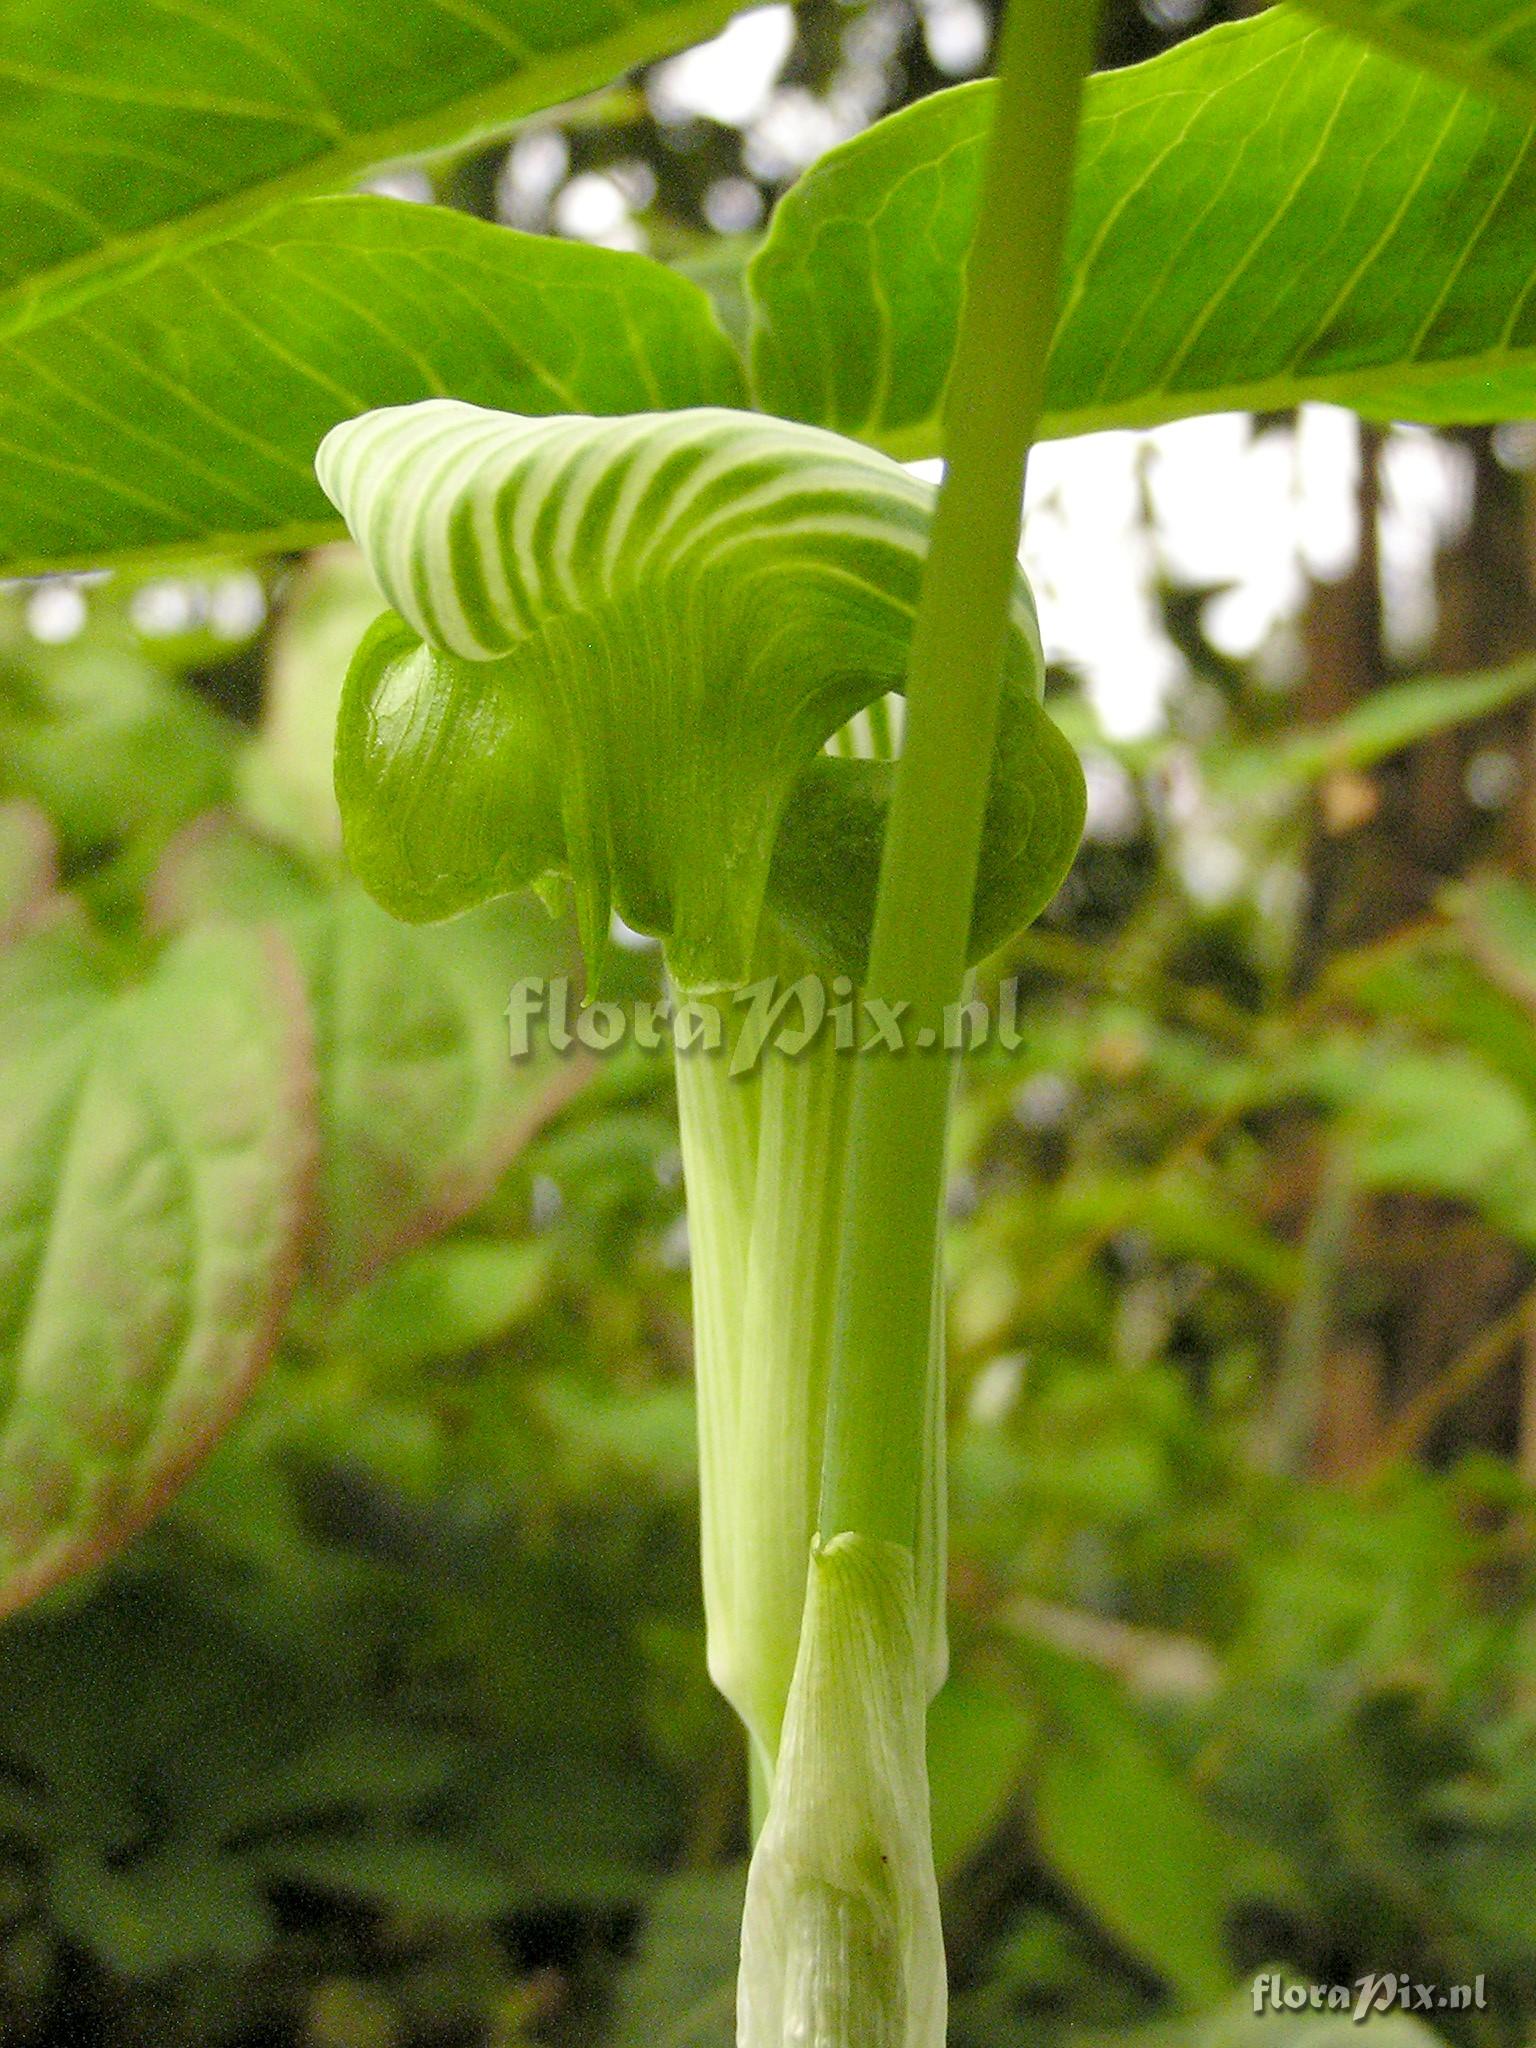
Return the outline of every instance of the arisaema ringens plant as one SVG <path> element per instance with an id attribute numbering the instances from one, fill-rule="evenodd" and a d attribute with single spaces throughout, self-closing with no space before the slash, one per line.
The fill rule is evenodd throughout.
<path id="1" fill-rule="evenodd" d="M 1093 9 L 1087 0 L 1017 0 L 1004 33 L 1002 84 L 949 399 L 946 484 L 938 494 L 882 455 L 825 431 L 731 410 L 524 419 L 442 400 L 364 415 L 331 432 L 318 470 L 393 608 L 357 650 L 338 723 L 337 782 L 351 864 L 384 906 L 412 921 L 448 917 L 499 894 L 568 877 L 594 988 L 614 914 L 658 939 L 692 1031 L 678 1036 L 677 1079 L 692 1245 L 709 1668 L 749 1732 L 756 1839 L 743 1930 L 737 2037 L 746 2048 L 938 2048 L 947 2002 L 923 1751 L 926 1702 L 945 1673 L 943 1383 L 938 1245 L 952 1060 L 943 1026 L 969 966 L 1036 915 L 1064 875 L 1082 826 L 1078 764 L 1041 706 L 1042 662 L 1032 603 L 1016 559 L 1024 460 L 1039 404 Z M 810 976 L 856 1025 L 789 1046 L 760 1021 Z M 906 693 L 905 737 L 895 761 L 848 738 L 886 729 L 889 693 Z"/>

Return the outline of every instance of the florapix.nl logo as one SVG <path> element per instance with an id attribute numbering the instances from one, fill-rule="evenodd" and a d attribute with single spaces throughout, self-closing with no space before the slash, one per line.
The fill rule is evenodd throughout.
<path id="1" fill-rule="evenodd" d="M 516 1062 L 540 1052 L 613 1054 L 625 1047 L 726 1059 L 733 1075 L 753 1072 L 767 1047 L 793 1059 L 824 1042 L 843 1055 L 976 1050 L 991 1045 L 1012 1053 L 1022 1046 L 1019 984 L 1014 978 L 1002 981 L 988 1000 L 973 996 L 946 1006 L 938 1020 L 925 1022 L 914 1015 L 910 1004 L 864 996 L 849 977 L 807 973 L 792 980 L 771 977 L 719 993 L 583 1002 L 571 976 L 527 977 L 512 985 L 507 1011 L 509 1055 Z"/>
<path id="2" fill-rule="evenodd" d="M 1255 2014 L 1329 2010 L 1347 2012 L 1353 2021 L 1360 2024 L 1373 2016 L 1393 2012 L 1434 2012 L 1487 2009 L 1485 1978 L 1480 1973 L 1468 1982 L 1444 1985 L 1416 1980 L 1405 1971 L 1370 1972 L 1349 1983 L 1328 1984 L 1287 1979 L 1276 1972 L 1262 1972 L 1253 1979 L 1252 2008 Z"/>

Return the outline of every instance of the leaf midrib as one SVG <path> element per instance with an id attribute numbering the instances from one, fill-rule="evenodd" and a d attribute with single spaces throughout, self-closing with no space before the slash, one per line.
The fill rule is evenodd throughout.
<path id="1" fill-rule="evenodd" d="M 149 562 L 171 568 L 218 559 L 222 564 L 250 558 L 303 552 L 348 538 L 340 518 L 320 519 L 255 530 L 201 535 L 192 540 L 128 547 L 115 550 L 83 549 L 67 558 L 56 554 L 5 562 L 4 579 L 8 581 L 94 570 L 119 569 Z"/>
<path id="2" fill-rule="evenodd" d="M 313 192 L 340 189 L 383 164 L 445 156 L 515 125 L 524 118 L 607 85 L 640 62 L 652 61 L 662 24 L 669 47 L 682 48 L 715 32 L 738 10 L 739 0 L 680 0 L 678 5 L 636 21 L 610 36 L 550 58 L 539 57 L 518 73 L 408 121 L 347 136 L 345 143 L 280 176 L 227 195 L 195 211 L 123 236 L 31 276 L 0 293 L 0 339 L 12 337 L 79 306 L 107 287 L 132 281 L 165 259 L 195 252 L 283 203 Z M 298 130 L 316 126 L 297 105 L 281 117 Z"/>
<path id="3" fill-rule="evenodd" d="M 1351 407 L 1370 419 L 1386 416 L 1381 394 L 1388 389 L 1394 400 L 1422 389 L 1432 394 L 1447 383 L 1485 374 L 1505 378 L 1522 370 L 1530 372 L 1536 390 L 1536 349 L 1536 344 L 1463 358 L 1451 357 L 1393 369 L 1390 375 L 1378 367 L 1305 373 L 1283 372 L 1264 380 L 1198 388 L 1194 407 L 1188 394 L 1161 387 L 1131 399 L 1045 412 L 1038 439 L 1061 440 L 1097 432 L 1145 429 L 1211 413 L 1282 411 L 1310 401 Z M 838 427 L 899 461 L 927 460 L 933 457 L 933 415 L 899 429 L 882 431 L 868 423 Z"/>

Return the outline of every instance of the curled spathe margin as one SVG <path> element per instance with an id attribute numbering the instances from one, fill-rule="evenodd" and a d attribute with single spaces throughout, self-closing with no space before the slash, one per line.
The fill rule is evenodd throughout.
<path id="1" fill-rule="evenodd" d="M 890 780 L 889 764 L 827 758 L 823 745 L 853 715 L 903 683 L 934 491 L 883 456 L 826 431 L 719 408 L 617 418 L 527 419 L 440 400 L 366 414 L 327 435 L 316 466 L 392 606 L 352 663 L 337 730 L 337 784 L 350 863 L 384 907 L 414 922 L 444 917 L 556 873 L 571 877 L 590 967 L 600 968 L 612 912 L 664 941 L 674 978 L 687 989 L 733 987 L 748 979 L 763 910 L 822 966 L 862 978 Z M 971 940 L 977 958 L 1030 920 L 1064 875 L 1081 829 L 1084 790 L 1076 758 L 1038 704 L 1043 669 L 1029 593 L 1021 573 L 1014 591 L 999 739 Z"/>

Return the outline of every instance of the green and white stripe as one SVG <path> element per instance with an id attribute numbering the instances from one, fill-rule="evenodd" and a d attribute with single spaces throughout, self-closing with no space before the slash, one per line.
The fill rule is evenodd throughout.
<path id="1" fill-rule="evenodd" d="M 687 604 L 718 588 L 719 576 L 758 582 L 776 606 L 789 606 L 805 584 L 845 585 L 852 601 L 911 614 L 934 493 L 880 454 L 821 430 L 717 408 L 618 418 L 517 418 L 445 399 L 371 413 L 333 429 L 316 460 L 321 483 L 365 551 L 387 598 L 424 639 L 469 660 L 495 659 L 552 621 L 643 592 Z M 1033 654 L 1033 608 L 1021 575 L 1014 620 L 1025 650 Z M 727 618 L 699 621 L 717 632 L 741 612 L 734 604 Z M 757 650 L 719 648 L 739 661 Z"/>
<path id="2" fill-rule="evenodd" d="M 399 617 L 367 639 L 352 666 L 338 729 L 337 777 L 351 863 L 385 906 L 410 919 L 439 918 L 558 870 L 572 877 L 588 956 L 601 960 L 611 909 L 665 940 L 674 977 L 691 990 L 733 985 L 748 975 L 763 908 L 835 971 L 860 972 L 887 786 L 857 754 L 888 754 L 893 727 L 885 699 L 902 688 L 934 492 L 886 457 L 822 430 L 718 408 L 616 418 L 521 418 L 442 399 L 369 414 L 335 428 L 320 449 L 318 472 Z M 978 944 L 994 944 L 1036 911 L 1071 857 L 1082 805 L 1077 765 L 1038 706 L 1042 667 L 1032 605 L 1022 573 L 1016 582 L 989 844 L 978 901 L 990 904 Z M 776 853 L 782 823 L 819 842 Z"/>

